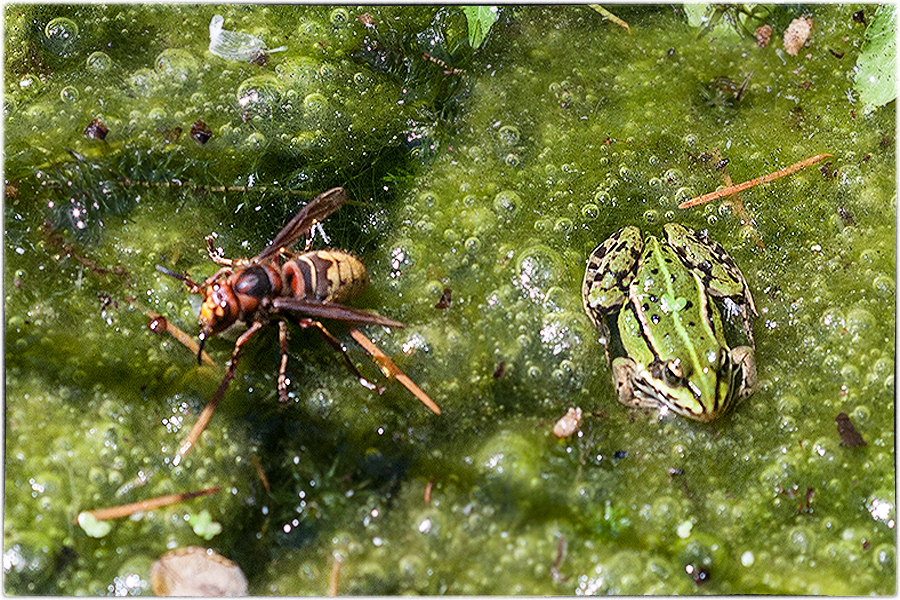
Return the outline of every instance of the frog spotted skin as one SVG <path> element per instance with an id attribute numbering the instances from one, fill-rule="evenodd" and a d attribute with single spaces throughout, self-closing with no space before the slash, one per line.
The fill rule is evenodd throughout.
<path id="1" fill-rule="evenodd" d="M 672 411 L 695 420 L 710 421 L 725 413 L 737 400 L 752 393 L 756 380 L 751 317 L 757 313 L 743 275 L 721 246 L 707 237 L 676 224 L 664 226 L 665 240 L 648 235 L 645 240 L 637 227 L 624 227 L 598 246 L 589 258 L 582 289 L 585 310 L 599 331 L 612 371 L 613 379 L 620 402 L 629 406 L 655 408 L 663 412 Z M 721 302 L 728 318 L 738 317 L 748 344 L 731 349 L 725 339 L 722 315 L 716 301 Z"/>

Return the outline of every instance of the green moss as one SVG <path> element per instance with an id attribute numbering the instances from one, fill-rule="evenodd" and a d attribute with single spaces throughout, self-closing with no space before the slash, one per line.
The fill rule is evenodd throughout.
<path id="1" fill-rule="evenodd" d="M 619 7 L 631 35 L 587 7 L 505 7 L 479 51 L 467 47 L 464 13 L 451 8 L 232 6 L 7 6 L 5 268 L 7 431 L 4 539 L 7 591 L 16 594 L 94 594 L 147 591 L 150 562 L 176 545 L 208 544 L 243 567 L 255 594 L 325 594 L 337 554 L 343 594 L 475 594 L 670 593 L 889 594 L 896 590 L 894 434 L 895 104 L 867 113 L 847 95 L 865 29 L 851 15 L 874 6 L 815 6 L 812 44 L 794 58 L 780 50 L 780 30 L 795 16 L 787 6 L 775 10 L 773 43 L 765 49 L 722 26 L 699 37 L 678 7 Z M 730 414 L 709 425 L 630 412 L 616 401 L 602 349 L 580 303 L 584 260 L 597 243 L 626 223 L 657 233 L 671 219 L 708 231 L 742 267 L 761 315 L 755 326 L 760 389 Z M 364 375 L 388 387 L 382 396 L 363 388 L 314 332 L 291 330 L 289 404 L 276 399 L 277 335 L 268 330 L 247 345 L 234 382 L 200 442 L 180 467 L 171 464 L 174 451 L 222 376 L 171 339 L 147 331 L 146 307 L 195 334 L 198 299 L 155 269 L 157 263 L 200 279 L 214 272 L 202 238 L 211 234 L 229 257 L 255 255 L 308 198 L 332 185 L 347 185 L 353 201 L 323 223 L 332 245 L 361 254 L 373 283 L 357 305 L 406 322 L 403 331 L 365 330 L 442 408 L 432 416 L 396 382 L 387 381 L 339 325 L 333 328 Z M 751 229 L 720 202 L 680 212 L 678 202 L 724 184 L 708 153 L 718 148 L 734 181 L 750 179 L 820 152 L 835 158 L 741 195 Z M 94 539 L 73 521 L 84 510 L 218 485 L 223 492 L 113 523 L 109 533 Z M 221 9 L 228 29 L 259 35 L 270 47 L 288 45 L 264 66 L 227 62 L 207 52 L 209 18 Z M 585 411 L 579 435 L 559 441 L 549 431 L 571 405 Z M 868 446 L 843 447 L 833 419 L 847 412 Z M 45 40 L 47 23 L 64 17 L 79 28 L 69 40 Z M 218 365 L 227 361 L 235 336 L 225 334 L 207 344 Z M 198 118 L 210 125 L 214 137 L 201 147 L 188 132 Z M 111 129 L 105 142 L 82 135 L 93 117 Z M 207 543 L 191 525 L 203 521 L 223 526 Z M 423 58 L 424 52 L 464 70 L 460 74 Z M 445 287 L 452 289 L 451 306 L 435 309 Z M 356 18 L 368 11 L 378 32 Z M 741 99 L 733 91 L 752 73 Z"/>

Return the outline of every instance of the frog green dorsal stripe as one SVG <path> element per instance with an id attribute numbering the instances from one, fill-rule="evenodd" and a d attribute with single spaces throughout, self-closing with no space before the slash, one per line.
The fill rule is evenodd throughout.
<path id="1" fill-rule="evenodd" d="M 666 265 L 664 260 L 660 260 L 664 255 L 657 238 L 651 236 L 647 241 L 647 245 L 652 244 L 656 246 L 656 252 L 648 254 L 657 258 L 656 264 L 662 276 L 661 280 L 665 282 L 666 295 L 660 299 L 660 307 L 673 318 L 674 327 L 682 341 L 683 347 L 688 350 L 693 367 L 699 372 L 703 368 L 690 334 L 682 323 L 681 312 L 676 306 L 668 306 L 677 301 L 676 293 L 672 283 L 673 274 Z M 701 314 L 708 315 L 708 297 L 703 291 L 702 281 L 696 273 L 691 272 L 697 283 L 696 290 L 700 290 L 699 297 L 702 303 L 700 307 Z M 639 314 L 638 318 L 642 326 L 642 333 L 651 330 L 645 315 Z M 700 395 L 695 389 L 690 389 L 696 399 Z M 649 341 L 652 348 L 656 348 L 659 344 Z M 709 332 L 715 338 L 715 333 L 711 327 Z M 706 323 L 712 323 L 707 318 Z M 656 356 L 657 361 L 662 357 Z M 662 307 L 664 301 L 666 306 Z M 679 260 L 676 255 L 675 260 Z M 686 303 L 689 299 L 684 299 Z"/>
<path id="2" fill-rule="evenodd" d="M 724 413 L 734 401 L 751 393 L 757 381 L 753 348 L 751 317 L 756 315 L 748 287 L 740 271 L 722 248 L 706 236 L 676 224 L 664 226 L 665 237 L 642 236 L 638 227 L 625 226 L 598 245 L 589 258 L 582 284 L 584 308 L 600 333 L 599 341 L 604 345 L 618 399 L 627 406 L 659 409 L 661 413 L 671 411 L 699 421 L 710 421 Z M 749 345 L 730 348 L 725 338 L 722 310 L 738 314 L 741 318 Z M 713 300 L 726 298 L 723 310 Z"/>

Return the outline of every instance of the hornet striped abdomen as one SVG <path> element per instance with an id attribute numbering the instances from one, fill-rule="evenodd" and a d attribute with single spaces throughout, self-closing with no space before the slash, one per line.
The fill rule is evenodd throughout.
<path id="1" fill-rule="evenodd" d="M 298 299 L 305 299 L 326 302 L 346 303 L 361 293 L 368 283 L 368 277 L 365 267 L 355 256 L 339 250 L 321 250 L 302 254 L 293 258 L 282 267 L 282 271 L 285 285 L 281 295 L 288 295 Z"/>
<path id="2" fill-rule="evenodd" d="M 200 327 L 198 354 L 198 363 L 207 339 L 238 322 L 245 322 L 249 327 L 236 341 L 226 372 L 217 390 L 179 450 L 176 462 L 193 446 L 234 377 L 242 347 L 266 325 L 277 324 L 282 358 L 278 376 L 278 394 L 282 402 L 287 402 L 288 323 L 316 330 L 328 344 L 341 353 L 349 369 L 366 388 L 380 391 L 384 389 L 371 383 L 357 370 L 340 341 L 329 332 L 319 320 L 323 318 L 343 322 L 351 326 L 351 335 L 360 342 L 386 374 L 396 378 L 433 412 L 440 414 L 440 408 L 401 371 L 366 337 L 352 328 L 361 325 L 374 325 L 401 329 L 404 324 L 375 313 L 344 305 L 362 292 L 368 282 L 367 270 L 358 259 L 349 253 L 336 249 L 311 251 L 295 255 L 289 249 L 301 238 L 308 235 L 312 228 L 339 208 L 348 199 L 344 188 L 334 188 L 321 194 L 301 209 L 260 253 L 249 259 L 226 259 L 213 246 L 213 237 L 207 237 L 207 248 L 211 259 L 222 267 L 199 285 L 189 278 L 159 266 L 158 270 L 183 282 L 192 293 L 204 296 L 198 320 Z"/>

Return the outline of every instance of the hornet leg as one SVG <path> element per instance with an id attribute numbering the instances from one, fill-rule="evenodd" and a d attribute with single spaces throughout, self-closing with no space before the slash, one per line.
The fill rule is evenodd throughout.
<path id="1" fill-rule="evenodd" d="M 230 359 L 227 365 L 226 372 L 218 388 L 201 413 L 197 421 L 191 429 L 178 451 L 173 461 L 174 466 L 180 465 L 182 459 L 197 441 L 222 399 L 230 383 L 234 378 L 241 350 L 251 337 L 263 327 L 262 323 L 256 321 L 240 336 L 236 342 Z"/>

